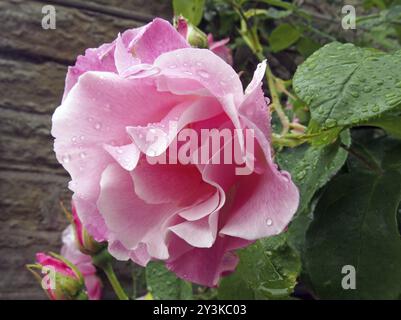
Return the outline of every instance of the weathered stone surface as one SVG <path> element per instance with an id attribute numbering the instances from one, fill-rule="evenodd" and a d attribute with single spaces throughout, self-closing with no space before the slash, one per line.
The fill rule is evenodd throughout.
<path id="1" fill-rule="evenodd" d="M 59 251 L 61 243 L 61 231 L 68 225 L 59 205 L 60 199 L 67 203 L 71 195 L 67 188 L 69 176 L 57 162 L 53 150 L 53 140 L 50 134 L 51 124 L 51 115 L 60 102 L 64 86 L 64 80 L 67 66 L 88 47 L 94 47 L 114 39 L 117 33 L 126 29 L 142 25 L 156 15 L 170 18 L 170 1 L 129 0 L 92 0 L 88 1 L 68 0 L 38 1 L 7 0 L 0 2 L 0 192 L 0 299 L 42 299 L 46 298 L 37 282 L 25 268 L 25 264 L 33 262 L 36 251 Z M 41 25 L 42 14 L 41 9 L 44 4 L 54 4 L 57 12 L 57 30 L 42 30 Z M 132 265 L 123 263 L 117 267 L 125 287 L 130 288 Z M 105 298 L 115 297 L 107 284 L 105 290 Z"/>
<path id="2" fill-rule="evenodd" d="M 15 55 L 2 58 L 0 52 L 0 88 L 7 88 L 0 96 L 0 106 L 9 109 L 16 111 L 24 111 L 28 113 L 43 114 L 51 114 L 56 106 L 60 103 L 63 89 L 67 66 L 52 62 L 33 62 L 24 60 Z"/>

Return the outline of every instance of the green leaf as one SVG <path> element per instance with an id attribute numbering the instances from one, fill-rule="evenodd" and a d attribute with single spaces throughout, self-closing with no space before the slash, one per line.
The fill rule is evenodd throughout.
<path id="1" fill-rule="evenodd" d="M 269 38 L 270 47 L 273 52 L 277 52 L 285 49 L 289 47 L 296 42 L 300 37 L 300 32 L 295 28 L 289 24 L 283 23 L 285 24 L 281 24 L 273 30 Z"/>
<path id="2" fill-rule="evenodd" d="M 254 291 L 250 288 L 237 270 L 231 275 L 222 279 L 218 289 L 218 300 L 255 300 L 255 295 Z"/>
<path id="3" fill-rule="evenodd" d="M 401 115 L 397 116 L 393 116 L 385 117 L 378 119 L 370 121 L 366 123 L 367 125 L 376 126 L 382 128 L 391 135 L 397 138 L 401 138 Z"/>
<path id="4" fill-rule="evenodd" d="M 377 132 L 374 130 L 363 129 L 365 130 L 358 130 L 360 134 L 353 133 L 353 142 L 352 147 L 357 149 L 358 152 L 366 159 L 375 164 L 384 171 L 387 170 L 397 170 L 401 169 L 401 140 L 394 139 L 385 135 L 377 136 Z M 371 172 L 371 170 L 364 164 L 354 156 L 351 153 L 348 159 L 348 167 L 350 171 L 356 171 Z"/>
<path id="5" fill-rule="evenodd" d="M 303 57 L 306 58 L 310 56 L 310 55 L 321 47 L 321 45 L 317 42 L 309 38 L 305 37 L 301 37 L 297 43 L 296 42 L 296 47 Z"/>
<path id="6" fill-rule="evenodd" d="M 205 2 L 205 0 L 173 0 L 173 5 L 174 13 L 176 16 L 181 15 L 185 17 L 192 24 L 196 26 L 199 24 L 202 19 Z"/>
<path id="7" fill-rule="evenodd" d="M 287 234 L 284 234 L 260 240 L 248 247 L 239 251 L 240 262 L 235 273 L 223 279 L 219 289 L 219 297 L 229 297 L 233 299 L 251 298 L 250 290 L 254 291 L 254 297 L 261 299 L 287 299 L 294 289 L 301 265 L 299 256 L 287 243 Z M 226 292 L 235 288 L 237 292 L 233 293 Z"/>
<path id="8" fill-rule="evenodd" d="M 321 130 L 325 130 L 336 127 L 348 127 L 372 120 L 389 111 L 401 108 L 401 76 L 399 71 L 401 66 L 401 50 L 393 54 L 388 54 L 369 49 L 355 47 L 351 44 L 344 44 L 333 42 L 320 49 L 310 56 L 296 71 L 293 82 L 295 92 L 309 106 L 313 123 L 319 126 Z"/>
<path id="9" fill-rule="evenodd" d="M 155 300 L 172 300 L 177 299 L 188 300 L 192 299 L 192 286 L 191 284 L 176 277 L 174 274 L 167 270 L 163 263 L 159 262 L 150 262 L 146 268 L 146 278 L 148 291 L 150 292 Z"/>
<path id="10" fill-rule="evenodd" d="M 328 185 L 318 203 L 314 213 L 314 219 L 306 233 L 305 264 L 309 279 L 315 293 L 319 298 L 328 299 L 396 299 L 401 295 L 401 242 L 396 220 L 397 209 L 401 199 L 401 174 L 396 171 L 391 171 L 379 176 L 359 172 L 339 176 Z M 343 290 L 342 281 L 346 274 L 342 274 L 343 266 L 350 265 L 356 269 L 356 289 Z"/>
<path id="11" fill-rule="evenodd" d="M 317 147 L 306 144 L 300 146 L 296 148 L 288 148 L 277 154 L 277 161 L 281 168 L 287 171 L 291 174 L 292 179 L 299 189 L 301 197 L 298 213 L 302 211 L 307 207 L 315 192 L 327 183 L 337 172 L 341 168 L 345 162 L 347 157 L 347 152 L 340 148 L 340 142 L 350 145 L 350 136 L 348 131 L 345 131 L 335 143 L 322 147 Z"/>

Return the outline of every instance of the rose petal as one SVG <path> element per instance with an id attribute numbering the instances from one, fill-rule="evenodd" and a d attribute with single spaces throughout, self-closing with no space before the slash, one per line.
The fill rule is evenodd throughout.
<path id="1" fill-rule="evenodd" d="M 206 286 L 213 287 L 217 286 L 220 277 L 234 271 L 239 259 L 232 251 L 245 246 L 251 242 L 242 239 L 229 237 L 218 237 L 211 248 L 194 248 L 176 236 L 169 246 L 169 250 L 176 255 L 166 262 L 166 267 L 171 271 L 175 273 L 182 279 Z"/>

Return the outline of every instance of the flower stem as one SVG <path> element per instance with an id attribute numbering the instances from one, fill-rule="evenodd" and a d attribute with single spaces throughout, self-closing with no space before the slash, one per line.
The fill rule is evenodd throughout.
<path id="1" fill-rule="evenodd" d="M 101 267 L 104 272 L 106 275 L 111 285 L 119 300 L 129 300 L 129 299 L 116 276 L 112 267 L 111 263 L 108 263 Z"/>
<path id="2" fill-rule="evenodd" d="M 112 258 L 107 249 L 106 248 L 91 257 L 94 265 L 103 270 L 103 271 L 106 275 L 111 285 L 117 296 L 120 300 L 127 300 L 129 299 L 117 278 L 112 267 Z"/>
<path id="3" fill-rule="evenodd" d="M 281 135 L 285 135 L 289 130 L 290 124 L 289 120 L 283 109 L 282 105 L 281 104 L 279 95 L 277 91 L 275 81 L 275 77 L 272 72 L 268 63 L 267 62 L 266 75 L 266 76 L 268 83 L 269 90 L 272 98 L 272 105 L 273 109 L 277 114 L 279 118 L 282 125 L 282 128 Z"/>

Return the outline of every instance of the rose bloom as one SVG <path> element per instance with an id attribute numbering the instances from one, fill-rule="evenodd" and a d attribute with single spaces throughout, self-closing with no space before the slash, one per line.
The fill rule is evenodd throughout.
<path id="1" fill-rule="evenodd" d="M 191 48 L 185 39 L 167 21 L 156 19 L 143 27 L 125 31 L 112 42 L 86 51 L 68 71 L 63 101 L 54 113 L 52 134 L 55 138 L 54 148 L 58 159 L 71 176 L 70 186 L 78 214 L 88 232 L 98 241 L 107 241 L 110 253 L 119 260 L 131 260 L 144 267 L 150 260 L 163 260 L 168 268 L 183 279 L 206 286 L 217 286 L 220 277 L 234 271 L 239 259 L 233 251 L 248 245 L 257 239 L 278 234 L 287 226 L 298 206 L 299 194 L 288 173 L 279 171 L 273 161 L 270 140 L 270 114 L 261 86 L 266 64 L 259 65 L 253 79 L 244 92 L 240 79 L 231 66 L 210 50 Z M 176 121 L 179 129 L 190 128 L 200 133 L 201 129 L 222 128 L 241 130 L 250 129 L 254 131 L 254 153 L 246 152 L 244 137 L 238 136 L 245 163 L 254 162 L 254 171 L 247 175 L 236 175 L 236 164 L 217 163 L 210 161 L 225 152 L 225 144 L 204 164 L 150 164 L 148 159 L 167 153 L 172 142 L 176 137 L 167 132 L 170 121 Z M 165 131 L 169 143 L 149 146 L 146 137 L 152 130 Z"/>

